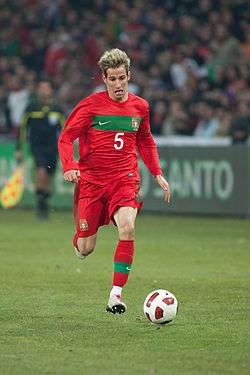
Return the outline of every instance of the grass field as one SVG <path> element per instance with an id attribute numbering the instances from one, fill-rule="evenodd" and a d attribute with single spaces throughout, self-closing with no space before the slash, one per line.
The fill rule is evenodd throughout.
<path id="1" fill-rule="evenodd" d="M 96 252 L 82 263 L 72 254 L 71 239 L 73 230 L 71 212 L 55 212 L 49 222 L 43 223 L 35 221 L 32 211 L 0 211 L 0 375 L 75 374 L 132 374 L 157 375 L 250 374 L 249 349 L 250 316 L 249 305 L 250 298 L 249 277 L 250 251 L 250 220 L 211 218 L 184 218 L 171 216 L 141 215 L 137 222 L 136 254 L 130 280 L 123 294 L 129 310 L 122 316 L 113 316 L 105 312 L 111 280 L 113 255 L 117 231 L 111 226 L 100 229 Z M 153 325 L 143 317 L 142 308 L 145 296 L 153 289 L 164 288 L 174 292 L 180 303 L 179 315 L 174 323 L 164 326 Z"/>

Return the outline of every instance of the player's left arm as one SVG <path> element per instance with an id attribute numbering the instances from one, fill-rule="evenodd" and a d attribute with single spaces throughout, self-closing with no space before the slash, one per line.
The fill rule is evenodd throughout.
<path id="1" fill-rule="evenodd" d="M 155 178 L 156 181 L 163 190 L 165 195 L 165 200 L 168 204 L 170 201 L 170 188 L 168 183 L 166 179 L 164 178 L 162 170 L 160 166 L 160 162 L 158 153 L 156 145 L 150 130 L 149 113 L 149 109 L 148 104 L 145 111 L 145 116 L 144 116 L 137 134 L 137 145 L 139 153 L 144 163 Z"/>

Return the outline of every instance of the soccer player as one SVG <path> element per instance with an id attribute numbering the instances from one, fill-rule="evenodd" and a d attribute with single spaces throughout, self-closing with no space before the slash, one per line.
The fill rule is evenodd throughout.
<path id="1" fill-rule="evenodd" d="M 123 313 L 126 309 L 125 303 L 121 299 L 122 289 L 126 283 L 130 272 L 134 253 L 135 221 L 142 204 L 139 197 L 140 181 L 138 169 L 137 149 L 145 164 L 165 193 L 165 199 L 168 204 L 170 197 L 169 184 L 163 176 L 155 143 L 150 131 L 149 116 L 149 105 L 145 100 L 127 91 L 130 77 L 130 60 L 124 51 L 117 49 L 111 49 L 103 54 L 98 63 L 102 73 L 102 77 L 107 90 L 102 92 L 92 94 L 79 102 L 68 118 L 59 139 L 59 153 L 62 164 L 65 180 L 75 183 L 75 212 L 77 212 L 77 229 L 73 239 L 73 243 L 77 255 L 83 259 L 95 249 L 98 228 L 103 225 L 108 224 L 110 220 L 117 226 L 119 238 L 114 256 L 114 270 L 112 287 L 106 311 L 113 313 Z M 77 137 L 79 141 L 79 163 L 74 158 L 74 151 L 73 142 Z"/>

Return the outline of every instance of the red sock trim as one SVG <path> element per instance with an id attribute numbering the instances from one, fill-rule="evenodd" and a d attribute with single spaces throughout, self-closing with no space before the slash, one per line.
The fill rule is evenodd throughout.
<path id="1" fill-rule="evenodd" d="M 134 240 L 119 240 L 115 251 L 114 258 L 114 262 L 123 262 L 128 264 L 131 265 L 133 260 L 134 250 Z M 111 285 L 114 285 L 122 287 L 127 283 L 128 277 L 128 273 L 124 274 L 119 272 L 114 272 L 113 279 L 113 284 Z"/>
<path id="2" fill-rule="evenodd" d="M 124 274 L 116 272 L 114 272 L 113 279 L 113 281 L 112 286 L 116 286 L 123 287 L 127 282 L 128 278 L 128 274 Z"/>
<path id="3" fill-rule="evenodd" d="M 132 262 L 133 257 L 134 253 L 134 240 L 119 240 L 115 251 L 114 257 L 114 261 L 117 262 L 123 262 L 131 264 Z"/>

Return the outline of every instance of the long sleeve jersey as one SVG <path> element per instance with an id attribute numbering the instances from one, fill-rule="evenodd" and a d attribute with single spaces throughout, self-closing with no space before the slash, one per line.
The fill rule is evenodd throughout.
<path id="1" fill-rule="evenodd" d="M 95 93 L 80 101 L 68 118 L 66 122 L 59 138 L 58 149 L 64 173 L 65 172 L 72 169 L 80 169 L 81 176 L 88 181 L 103 185 L 115 179 L 129 176 L 139 180 L 137 149 L 148 170 L 155 176 L 162 173 L 159 163 L 159 159 L 157 149 L 154 140 L 150 131 L 149 116 L 149 105 L 145 100 L 129 92 L 127 101 L 121 102 L 115 101 L 111 99 L 106 91 L 98 93 Z M 78 138 L 79 158 L 78 163 L 74 158 L 74 140 Z"/>

